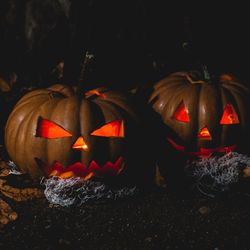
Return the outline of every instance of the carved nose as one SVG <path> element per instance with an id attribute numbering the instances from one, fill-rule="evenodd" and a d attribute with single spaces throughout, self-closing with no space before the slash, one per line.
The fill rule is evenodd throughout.
<path id="1" fill-rule="evenodd" d="M 87 144 L 82 136 L 80 136 L 75 142 L 72 147 L 73 149 L 80 150 L 88 151 L 89 149 L 88 145 Z"/>
<path id="2" fill-rule="evenodd" d="M 207 127 L 203 127 L 205 128 L 202 128 L 198 135 L 199 140 L 200 139 L 207 140 L 212 140 L 212 137 Z"/>

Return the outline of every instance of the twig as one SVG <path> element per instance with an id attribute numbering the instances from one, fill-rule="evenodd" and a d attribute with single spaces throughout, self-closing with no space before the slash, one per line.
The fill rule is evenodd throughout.
<path id="1" fill-rule="evenodd" d="M 87 70 L 91 62 L 94 58 L 94 55 L 89 53 L 89 51 L 86 51 L 83 62 L 81 65 L 81 70 L 79 79 L 78 84 L 78 89 L 79 93 L 84 93 L 85 88 L 84 84 L 85 86 L 85 79 Z"/>

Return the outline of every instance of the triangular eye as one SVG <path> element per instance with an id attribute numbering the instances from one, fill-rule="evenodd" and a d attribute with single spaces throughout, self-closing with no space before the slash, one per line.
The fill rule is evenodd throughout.
<path id="1" fill-rule="evenodd" d="M 44 119 L 40 117 L 38 121 L 37 131 L 36 136 L 50 139 L 56 138 L 69 137 L 73 135 L 71 134 L 63 128 L 55 123 L 46 119 Z"/>
<path id="2" fill-rule="evenodd" d="M 225 108 L 224 107 L 224 111 L 222 117 L 220 121 L 220 124 L 238 124 L 240 123 L 238 117 L 238 116 L 234 108 L 231 104 L 227 104 Z"/>
<path id="3" fill-rule="evenodd" d="M 124 124 L 123 120 L 117 120 L 110 122 L 97 129 L 90 134 L 96 136 L 109 137 L 124 137 Z"/>
<path id="4" fill-rule="evenodd" d="M 172 118 L 179 121 L 184 122 L 190 122 L 190 121 L 189 117 L 188 112 L 185 105 L 183 101 L 178 105 L 178 106 L 173 115 Z"/>

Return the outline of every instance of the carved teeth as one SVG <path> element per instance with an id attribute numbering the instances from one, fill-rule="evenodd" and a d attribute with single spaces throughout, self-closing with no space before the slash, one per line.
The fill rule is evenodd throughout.
<path id="1" fill-rule="evenodd" d="M 70 166 L 66 168 L 64 168 L 64 167 L 60 162 L 56 161 L 51 165 L 47 165 L 41 161 L 37 159 L 36 159 L 38 164 L 46 176 L 58 176 L 62 178 L 79 177 L 81 177 L 86 180 L 91 178 L 94 176 L 100 177 L 111 176 L 115 176 L 119 174 L 123 169 L 125 165 L 123 161 L 123 157 L 120 157 L 113 163 L 109 161 L 107 162 L 102 166 L 98 165 L 95 161 L 91 161 L 88 167 L 86 167 L 83 163 L 79 162 L 77 162 Z"/>
<path id="2" fill-rule="evenodd" d="M 168 142 L 172 145 L 173 148 L 184 153 L 185 154 L 197 156 L 202 157 L 207 157 L 216 152 L 218 152 L 227 153 L 235 150 L 236 149 L 236 145 L 227 146 L 223 147 L 211 148 L 200 148 L 199 151 L 195 152 L 193 152 L 185 151 L 185 147 L 177 144 L 175 141 L 169 138 L 167 138 Z"/>

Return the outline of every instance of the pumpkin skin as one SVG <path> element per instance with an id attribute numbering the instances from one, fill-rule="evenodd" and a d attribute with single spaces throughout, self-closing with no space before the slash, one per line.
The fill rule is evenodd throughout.
<path id="1" fill-rule="evenodd" d="M 90 91 L 82 98 L 75 94 L 74 90 L 67 86 L 58 84 L 49 88 L 36 90 L 32 91 L 21 98 L 14 108 L 7 121 L 5 132 L 5 143 L 7 151 L 11 159 L 15 162 L 22 172 L 28 173 L 35 179 L 39 178 L 44 175 L 58 175 L 63 177 L 80 176 L 87 178 L 94 176 L 104 178 L 115 177 L 125 172 L 126 174 L 131 168 L 134 173 L 137 171 L 132 167 L 141 165 L 135 160 L 136 153 L 140 159 L 140 156 L 136 149 L 142 142 L 140 141 L 138 120 L 136 114 L 129 104 L 127 97 L 119 92 L 102 89 Z M 112 123 L 114 121 L 122 121 L 125 130 L 113 137 L 112 134 L 102 135 L 99 129 L 106 124 Z M 41 130 L 49 124 L 51 124 L 60 130 L 62 135 L 57 138 L 49 138 L 48 133 Z M 87 146 L 87 150 L 80 148 L 76 145 L 79 140 L 84 142 Z M 82 172 L 82 168 L 86 169 Z"/>
<path id="2" fill-rule="evenodd" d="M 249 142 L 249 107 L 250 93 L 248 89 L 232 76 L 227 74 L 221 75 L 210 81 L 204 80 L 200 73 L 195 71 L 181 72 L 174 73 L 160 81 L 156 84 L 149 100 L 150 105 L 160 116 L 163 122 L 170 130 L 165 137 L 173 148 L 189 156 L 202 157 L 206 157 L 217 152 L 223 153 L 235 150 L 245 151 Z"/>

